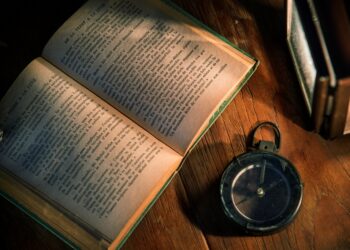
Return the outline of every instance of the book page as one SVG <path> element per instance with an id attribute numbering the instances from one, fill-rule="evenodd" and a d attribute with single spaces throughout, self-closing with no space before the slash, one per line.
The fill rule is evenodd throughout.
<path id="1" fill-rule="evenodd" d="M 126 226 L 131 227 L 130 218 L 137 219 L 176 170 L 181 160 L 181 156 L 138 126 L 123 115 L 59 71 L 42 59 L 35 59 L 20 75 L 0 103 L 0 126 L 4 131 L 4 136 L 0 144 L 0 166 L 26 183 L 34 190 L 62 209 L 69 216 L 76 219 L 78 223 L 111 242 Z"/>
<path id="2" fill-rule="evenodd" d="M 191 146 L 196 136 L 208 126 L 209 120 L 221 103 L 234 94 L 242 85 L 246 76 L 255 65 L 255 61 L 198 26 L 192 21 L 173 8 L 160 1 L 147 0 L 147 1 L 122 0 L 102 1 L 95 0 L 87 3 L 56 32 L 44 49 L 43 56 L 62 70 L 132 119 L 161 140 L 182 154 Z"/>

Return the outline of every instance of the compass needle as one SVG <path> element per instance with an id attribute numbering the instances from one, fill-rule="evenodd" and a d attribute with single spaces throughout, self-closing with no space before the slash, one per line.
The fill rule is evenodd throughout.
<path id="1" fill-rule="evenodd" d="M 277 186 L 284 181 L 283 179 L 279 179 L 279 180 L 272 183 L 265 189 L 265 193 L 266 192 L 272 189 Z"/>
<path id="2" fill-rule="evenodd" d="M 265 158 L 263 161 L 263 165 L 262 165 L 260 173 L 259 183 L 261 186 L 264 182 L 265 177 L 266 165 L 266 161 Z"/>
<path id="3" fill-rule="evenodd" d="M 238 205 L 248 200 L 250 198 L 246 197 L 236 203 L 236 205 Z"/>

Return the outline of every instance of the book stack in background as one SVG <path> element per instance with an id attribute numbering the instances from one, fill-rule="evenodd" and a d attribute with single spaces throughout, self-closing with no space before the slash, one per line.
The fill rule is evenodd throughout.
<path id="1" fill-rule="evenodd" d="M 349 105 L 350 87 L 350 4 L 343 0 L 328 1 L 324 0 L 318 1 L 310 0 L 306 1 L 294 0 L 287 0 L 287 40 L 290 51 L 297 74 L 312 121 L 312 125 L 314 130 L 327 138 L 333 138 L 345 134 L 350 133 L 350 109 Z"/>

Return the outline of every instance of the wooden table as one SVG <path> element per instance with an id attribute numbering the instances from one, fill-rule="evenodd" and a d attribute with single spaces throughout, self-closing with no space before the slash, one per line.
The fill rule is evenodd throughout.
<path id="1" fill-rule="evenodd" d="M 187 159 L 179 173 L 124 245 L 124 249 L 350 249 L 350 137 L 346 136 L 332 141 L 326 141 L 318 135 L 308 130 L 309 121 L 286 43 L 285 34 L 285 8 L 282 0 L 226 0 L 196 1 L 175 0 L 180 6 L 243 49 L 260 60 L 260 66 L 252 78 L 218 119 Z M 279 125 L 282 135 L 282 147 L 280 153 L 295 164 L 304 182 L 304 198 L 300 212 L 294 222 L 285 229 L 272 235 L 264 236 L 244 236 L 225 218 L 219 203 L 218 186 L 221 175 L 227 164 L 236 156 L 245 151 L 245 142 L 251 128 L 259 121 L 271 121 Z M 28 14 L 25 6 L 20 7 L 21 14 L 33 17 L 29 24 L 13 21 L 13 25 L 24 25 L 23 32 L 13 31 L 2 31 L 0 53 L 6 56 L 1 58 L 1 72 L 7 82 L 12 82 L 14 78 L 34 56 L 38 56 L 41 49 L 51 34 L 77 7 L 78 3 L 65 5 L 61 2 L 54 5 L 46 3 L 46 9 L 55 9 L 56 15 L 39 11 L 31 6 L 34 13 Z M 65 249 L 66 247 L 60 240 L 46 231 L 6 201 L 1 198 L 0 231 L 3 240 L 1 246 L 10 249 Z M 263 130 L 260 137 L 269 139 L 270 135 Z M 27 37 L 29 41 L 25 43 L 19 39 Z M 7 45 L 15 44 L 19 50 Z M 32 33 L 28 36 L 26 29 L 30 29 Z M 14 3 L 13 9 L 19 10 Z"/>

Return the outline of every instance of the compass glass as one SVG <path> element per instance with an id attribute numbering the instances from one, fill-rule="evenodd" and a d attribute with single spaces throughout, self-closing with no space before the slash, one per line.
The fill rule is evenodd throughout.
<path id="1" fill-rule="evenodd" d="M 265 160 L 264 166 L 261 164 L 251 165 L 241 170 L 233 181 L 232 184 L 232 202 L 239 213 L 244 217 L 249 220 L 260 222 L 272 220 L 284 213 L 290 200 L 290 185 L 284 174 L 269 164 L 268 165 Z"/>
<path id="2" fill-rule="evenodd" d="M 288 224 L 293 220 L 299 209 L 301 204 L 303 187 L 299 176 L 294 166 L 286 159 L 274 153 L 261 151 L 254 151 L 239 156 L 229 164 L 222 177 L 220 187 L 220 191 L 221 199 L 225 213 L 228 217 L 241 226 L 248 232 L 258 232 L 265 233 L 273 231 L 283 227 Z"/>

